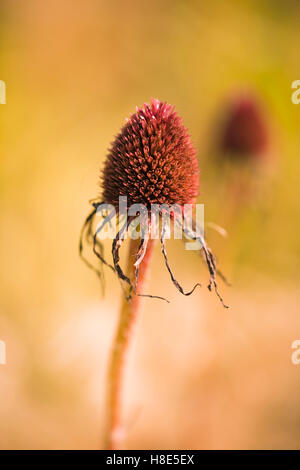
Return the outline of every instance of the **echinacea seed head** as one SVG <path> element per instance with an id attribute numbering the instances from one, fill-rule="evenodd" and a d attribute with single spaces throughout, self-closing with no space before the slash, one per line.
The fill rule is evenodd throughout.
<path id="1" fill-rule="evenodd" d="M 268 134 L 261 110 L 255 99 L 249 96 L 239 96 L 231 103 L 227 112 L 227 118 L 221 136 L 221 150 L 227 153 L 233 157 L 241 159 L 246 158 L 261 158 L 264 154 L 266 150 L 268 142 Z"/>
<path id="2" fill-rule="evenodd" d="M 172 106 L 153 98 L 149 104 L 145 104 L 134 113 L 126 122 L 110 147 L 105 164 L 102 177 L 103 195 L 103 201 L 118 207 L 119 196 L 127 196 L 128 205 L 137 204 L 143 204 L 150 209 L 151 204 L 182 204 L 194 203 L 198 193 L 198 166 L 195 149 L 186 128 Z"/>

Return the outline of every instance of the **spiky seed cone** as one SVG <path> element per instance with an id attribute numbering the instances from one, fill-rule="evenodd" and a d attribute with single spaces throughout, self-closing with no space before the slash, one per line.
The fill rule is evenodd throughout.
<path id="1" fill-rule="evenodd" d="M 152 99 L 150 103 L 140 108 L 129 118 L 112 144 L 107 157 L 102 177 L 103 193 L 103 200 L 117 207 L 119 200 L 119 196 L 127 196 L 129 205 L 137 203 L 143 204 L 148 208 L 153 204 L 178 204 L 193 203 L 198 193 L 198 165 L 196 155 L 196 151 L 184 126 L 181 119 L 169 104 Z"/>

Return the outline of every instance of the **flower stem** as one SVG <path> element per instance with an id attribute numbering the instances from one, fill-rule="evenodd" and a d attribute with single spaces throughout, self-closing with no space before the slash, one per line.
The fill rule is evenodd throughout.
<path id="1" fill-rule="evenodd" d="M 110 360 L 108 378 L 108 399 L 107 403 L 108 409 L 108 419 L 105 440 L 105 445 L 106 449 L 121 449 L 124 437 L 124 431 L 121 402 L 122 400 L 122 392 L 124 377 L 124 370 L 126 366 L 126 358 L 137 319 L 141 297 L 134 295 L 129 302 L 123 297 L 118 325 L 113 343 Z M 135 272 L 134 263 L 136 259 L 135 256 L 138 251 L 140 240 L 136 240 L 130 239 L 130 243 L 127 264 L 127 275 L 133 284 L 134 282 Z M 149 240 L 147 250 L 139 269 L 139 277 L 138 292 L 142 292 L 152 252 L 153 244 L 153 240 Z"/>

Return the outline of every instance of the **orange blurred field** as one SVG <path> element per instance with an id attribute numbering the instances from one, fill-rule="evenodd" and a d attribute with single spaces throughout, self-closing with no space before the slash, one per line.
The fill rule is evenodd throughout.
<path id="1" fill-rule="evenodd" d="M 293 1 L 194 2 L 190 1 L 106 2 L 99 0 L 53 2 L 2 0 L 0 10 L 0 80 L 6 81 L 6 105 L 0 104 L 0 338 L 6 344 L 7 364 L 0 366 L 0 449 L 101 449 L 105 412 L 105 379 L 110 347 L 117 320 L 121 291 L 117 279 L 107 270 L 105 299 L 96 276 L 78 259 L 78 234 L 89 209 L 88 200 L 100 195 L 99 176 L 110 143 L 134 108 L 155 97 L 173 104 L 189 129 L 198 152 L 200 171 L 200 202 L 205 203 L 205 221 L 220 224 L 229 232 L 226 239 L 210 229 L 206 235 L 233 287 L 219 286 L 230 309 L 224 310 L 215 295 L 206 289 L 208 273 L 196 254 L 185 251 L 180 241 L 168 241 L 169 262 L 186 289 L 199 281 L 203 286 L 190 297 L 182 297 L 172 285 L 157 245 L 146 291 L 169 298 L 171 304 L 145 298 L 128 364 L 124 402 L 127 431 L 126 447 L 132 449 L 299 449 L 300 433 L 300 367 L 291 362 L 293 340 L 300 339 L 299 290 L 299 239 L 300 106 L 291 102 L 291 83 L 299 77 L 299 4 Z M 260 99 L 270 135 L 270 159 L 267 170 L 254 178 L 255 196 L 237 202 L 232 190 L 232 181 L 244 181 L 237 170 L 217 172 L 212 154 L 217 123 L 227 100 L 237 90 L 250 90 Z"/>

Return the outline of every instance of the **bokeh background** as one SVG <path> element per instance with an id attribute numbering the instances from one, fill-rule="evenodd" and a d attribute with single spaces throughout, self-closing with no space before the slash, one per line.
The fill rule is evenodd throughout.
<path id="1" fill-rule="evenodd" d="M 224 310 L 214 294 L 206 290 L 207 271 L 195 254 L 184 250 L 179 241 L 168 241 L 169 259 L 178 278 L 186 288 L 199 280 L 204 286 L 188 298 L 181 296 L 172 285 L 157 246 L 147 291 L 170 298 L 171 304 L 145 299 L 129 361 L 124 402 L 128 432 L 126 448 L 216 449 L 300 448 L 300 367 L 291 363 L 292 342 L 300 337 L 299 292 L 299 187 L 300 107 L 291 103 L 291 82 L 299 78 L 299 2 L 290 0 L 283 2 L 273 0 L 206 2 L 187 0 L 109 2 L 102 0 L 71 1 L 1 0 L 0 16 L 0 79 L 7 83 L 7 104 L 0 107 L 0 340 L 6 341 L 7 365 L 0 365 L 0 445 L 1 449 L 101 449 L 105 409 L 104 393 L 107 363 L 121 296 L 119 282 L 107 271 L 105 299 L 102 295 L 98 280 L 78 258 L 78 234 L 89 207 L 88 200 L 100 195 L 99 176 L 109 143 L 134 108 L 153 97 L 173 103 L 192 134 L 199 155 L 201 193 L 198 201 L 205 204 L 206 221 L 222 225 L 229 232 L 226 239 L 209 228 L 206 235 L 233 287 L 219 286 L 230 309 Z M 219 119 L 230 96 L 243 89 L 253 92 L 261 103 L 270 136 L 268 167 L 258 173 L 259 188 L 236 204 L 231 192 L 232 177 L 221 170 L 212 155 Z M 240 179 L 236 168 L 232 180 Z"/>

